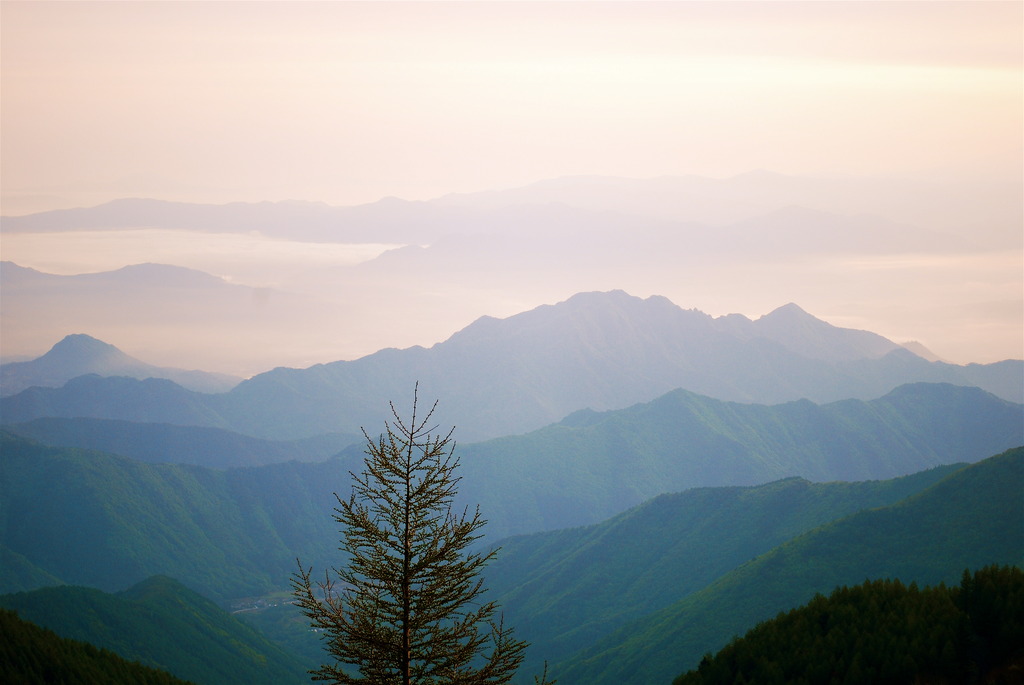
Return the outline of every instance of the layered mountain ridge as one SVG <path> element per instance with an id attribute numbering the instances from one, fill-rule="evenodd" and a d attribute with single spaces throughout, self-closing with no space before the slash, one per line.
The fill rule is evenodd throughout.
<path id="1" fill-rule="evenodd" d="M 695 310 L 683 310 L 663 297 L 638 298 L 621 291 L 578 294 L 559 304 L 542 306 L 505 319 L 484 317 L 431 348 L 385 349 L 365 357 L 302 368 L 277 368 L 244 381 L 225 394 L 200 394 L 150 381 L 81 377 L 61 388 L 33 388 L 0 400 L 2 421 L 16 424 L 44 417 L 85 417 L 219 427 L 262 438 L 294 439 L 329 433 L 356 433 L 384 422 L 389 401 L 401 404 L 418 381 L 424 394 L 442 399 L 438 420 L 458 426 L 461 440 L 473 441 L 534 430 L 584 408 L 600 411 L 627 407 L 679 388 L 724 400 L 772 404 L 804 398 L 817 402 L 877 397 L 904 383 L 921 381 L 976 385 L 1014 402 L 1024 400 L 1024 362 L 1008 361 L 999 372 L 990 372 L 991 365 L 960 366 L 927 361 L 874 333 L 830 326 L 791 303 L 755 321 L 736 315 L 715 318 Z M 126 392 L 137 399 L 129 404 L 120 400 Z"/>
<path id="2" fill-rule="evenodd" d="M 487 568 L 488 589 L 533 646 L 523 673 L 538 672 L 544 659 L 563 685 L 663 682 L 694 665 L 702 654 L 810 594 L 868 578 L 899 576 L 906 582 L 950 582 L 967 567 L 1024 560 L 1024 360 L 957 366 L 870 332 L 818 320 L 793 301 L 759 318 L 708 315 L 649 292 L 722 310 L 765 311 L 792 299 L 834 321 L 872 321 L 877 330 L 906 332 L 933 345 L 953 326 L 971 333 L 953 358 L 1000 359 L 991 350 L 1018 350 L 1019 293 L 1003 294 L 1016 277 L 1021 235 L 992 218 L 1013 217 L 985 202 L 960 203 L 974 189 L 954 188 L 948 194 L 894 180 L 809 179 L 757 171 L 728 179 L 571 177 L 495 192 L 409 202 L 394 197 L 358 207 L 273 201 L 212 206 L 131 198 L 100 206 L 2 219 L 5 242 L 55 240 L 61 250 L 90 230 L 111 246 L 139 238 L 190 244 L 191 254 L 111 270 L 58 276 L 10 262 L 0 265 L 4 345 L 9 353 L 59 341 L 47 355 L 0 368 L 0 592 L 28 590 L 54 621 L 120 645 L 152 650 L 169 644 L 182 664 L 211 652 L 214 683 L 261 682 L 260 666 L 287 666 L 264 679 L 290 683 L 295 663 L 242 633 L 195 590 L 228 607 L 234 598 L 265 593 L 282 595 L 297 556 L 321 570 L 339 562 L 336 525 L 329 516 L 361 464 L 364 426 L 371 436 L 389 419 L 388 402 L 404 415 L 417 382 L 422 401 L 440 399 L 435 419 L 442 430 L 453 424 L 461 463 L 458 505 L 479 506 L 488 523 L 481 545 L 502 544 L 502 554 Z M 297 649 L 307 667 L 322 657 L 319 640 L 290 606 L 239 614 Z M 144 356 L 234 369 L 245 381 L 166 369 L 125 355 L 102 337 Z M 964 281 L 993 287 L 958 291 Z"/>
<path id="3" fill-rule="evenodd" d="M 534 640 L 524 672 L 551 657 L 551 674 L 568 685 L 589 682 L 643 683 L 663 680 L 695 666 L 700 655 L 723 645 L 729 636 L 843 584 L 897 577 L 908 583 L 954 582 L 965 569 L 1014 562 L 1024 550 L 1024 529 L 1014 517 L 1024 476 L 1024 452 L 1019 448 L 970 466 L 952 465 L 893 480 L 852 483 L 810 483 L 802 479 L 788 479 L 750 488 L 706 488 L 665 495 L 597 525 L 505 540 L 499 559 L 488 567 L 488 583 L 524 636 Z M 177 652 L 176 674 L 183 660 L 200 663 L 179 648 L 212 628 L 241 634 L 238 625 L 227 629 L 226 616 L 168 578 L 152 578 L 114 596 L 83 588 L 52 588 L 0 598 L 0 605 L 25 607 L 32 619 L 71 635 L 97 611 L 110 612 L 102 622 L 102 637 L 136 653 Z M 253 614 L 250 620 L 280 644 L 289 643 L 311 665 L 321 658 L 319 640 L 308 631 L 293 606 Z M 182 640 L 157 645 L 151 640 L 154 610 L 139 611 L 127 603 L 151 603 L 162 626 L 177 625 Z M 192 648 L 196 654 L 218 654 L 203 665 L 216 669 L 238 656 L 237 644 L 227 649 L 215 639 L 214 649 Z M 262 667 L 270 671 L 295 661 L 253 641 L 268 657 Z M 220 673 L 216 682 L 263 682 L 250 675 Z"/>
<path id="4" fill-rule="evenodd" d="M 661 493 L 701 486 L 755 484 L 795 475 L 821 480 L 888 478 L 952 462 L 973 461 L 1024 442 L 1024 409 L 975 388 L 922 384 L 904 387 L 877 401 L 848 400 L 818 407 L 806 400 L 772 407 L 736 404 L 676 391 L 648 404 L 602 414 L 590 412 L 530 434 L 458 446 L 462 480 L 456 505 L 481 506 L 488 520 L 488 539 L 595 523 Z M 0 530 L 0 591 L 30 589 L 53 579 L 117 590 L 157 572 L 172 575 L 194 589 L 218 598 L 257 594 L 285 584 L 298 556 L 315 564 L 336 563 L 335 525 L 328 514 L 336 503 L 332 493 L 348 493 L 351 471 L 361 470 L 363 451 L 354 447 L 329 460 L 216 470 L 187 463 L 152 464 L 92 450 L 46 446 L 0 430 L 0 516 L 7 526 Z M 53 491 L 65 493 L 57 499 L 44 495 Z"/>
<path id="5" fill-rule="evenodd" d="M 709 311 L 767 312 L 779 302 L 797 301 L 809 311 L 841 313 L 873 330 L 920 339 L 945 358 L 991 362 L 1020 355 L 1011 317 L 1019 316 L 1014 294 L 992 300 L 985 290 L 950 288 L 950 282 L 978 279 L 995 287 L 1015 275 L 1020 232 L 995 221 L 1001 210 L 987 220 L 975 202 L 968 217 L 954 195 L 971 195 L 963 188 L 928 189 L 875 180 L 802 178 L 757 172 L 726 179 L 680 177 L 652 179 L 564 178 L 504 191 L 444 197 L 425 202 L 390 198 L 358 207 L 331 207 L 319 203 L 279 202 L 194 205 L 139 198 L 117 200 L 101 206 L 2 218 L 7 260 L 42 270 L 80 264 L 78 276 L 37 273 L 30 279 L 9 261 L 0 270 L 4 314 L 3 347 L 8 355 L 34 354 L 69 332 L 83 332 L 139 350 L 155 349 L 164 365 L 225 370 L 247 377 L 278 365 L 296 367 L 364 356 L 391 344 L 400 347 L 438 342 L 484 313 L 506 315 L 578 292 L 621 289 L 700 304 Z M 225 278 L 187 295 L 170 286 L 174 274 L 137 280 L 115 270 L 133 261 L 155 261 L 157 253 L 165 261 Z M 54 253 L 63 251 L 60 235 L 84 231 L 111 247 L 102 260 L 86 264 L 75 254 L 38 258 L 22 248 L 37 240 L 53 240 Z M 142 232 L 154 240 L 153 248 L 118 262 L 116 246 L 133 246 Z M 999 333 L 983 337 L 975 326 L 988 318 Z M 176 345 L 151 338 L 153 331 L 175 332 Z M 233 345 L 239 339 L 261 341 L 258 345 Z M 925 207 L 918 201 L 925 191 L 932 196 Z M 127 281 L 136 285 L 129 293 L 118 288 Z"/>
<path id="6" fill-rule="evenodd" d="M 769 406 L 723 402 L 678 389 L 648 403 L 608 412 L 579 412 L 554 425 L 519 436 L 510 436 L 460 447 L 467 503 L 486 503 L 492 531 L 499 536 L 591 524 L 664 492 L 704 486 L 752 485 L 795 475 L 819 481 L 892 478 L 953 461 L 971 461 L 1024 443 L 1024 407 L 995 397 L 977 388 L 924 383 L 905 385 L 880 398 L 868 401 L 846 400 L 820 405 L 804 400 Z"/>
<path id="7" fill-rule="evenodd" d="M 60 387 L 73 378 L 89 374 L 104 376 L 124 376 L 142 380 L 148 378 L 162 378 L 171 380 L 190 390 L 211 393 L 228 391 L 243 379 L 224 374 L 159 367 L 139 360 L 124 353 L 116 347 L 85 334 L 70 334 L 57 343 L 45 354 L 31 361 L 7 363 L 0 365 L 0 392 L 4 396 L 12 395 L 31 387 Z"/>
<path id="8" fill-rule="evenodd" d="M 741 565 L 695 593 L 623 627 L 559 664 L 553 673 L 565 685 L 635 684 L 670 681 L 682 672 L 697 667 L 701 656 L 726 644 L 729 639 L 763 621 L 843 585 L 854 585 L 868 579 L 894 579 L 925 585 L 958 583 L 965 569 L 977 569 L 987 565 L 1019 564 L 1024 552 L 1024 524 L 1019 517 L 1020 489 L 1024 479 L 1024 448 L 1017 448 L 961 470 L 914 495 L 888 506 L 862 511 L 810 530 Z"/>

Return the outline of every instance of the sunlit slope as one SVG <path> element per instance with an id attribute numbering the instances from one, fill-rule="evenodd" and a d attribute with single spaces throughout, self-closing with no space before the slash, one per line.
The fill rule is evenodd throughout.
<path id="1" fill-rule="evenodd" d="M 702 655 L 720 648 L 733 636 L 741 634 L 761 621 L 806 602 L 817 593 L 828 593 L 837 586 L 858 584 L 866 579 L 896 578 L 919 585 L 957 582 L 965 568 L 977 569 L 990 564 L 1020 564 L 1024 559 L 1024 521 L 1020 518 L 1021 494 L 1024 490 L 1024 448 L 1018 448 L 958 471 L 927 490 L 891 506 L 862 512 L 815 529 L 748 562 L 706 588 L 657 613 L 627 626 L 558 666 L 554 673 L 563 685 L 670 682 L 672 678 L 696 666 Z"/>
<path id="2" fill-rule="evenodd" d="M 804 401 L 770 406 L 724 402 L 679 390 L 624 410 L 602 413 L 582 412 L 536 432 L 460 447 L 464 477 L 463 493 L 484 505 L 492 534 L 498 536 L 596 523 L 656 495 L 700 486 L 751 485 L 796 475 L 816 481 L 890 478 L 957 461 L 975 461 L 1024 443 L 1024 408 L 973 388 L 939 384 L 906 385 L 877 400 L 850 400 L 822 405 Z"/>
<path id="3" fill-rule="evenodd" d="M 502 542 L 501 554 L 488 567 L 486 580 L 519 634 L 536 645 L 528 654 L 528 671 L 538 669 L 540 660 L 558 661 L 590 645 L 629 621 L 649 615 L 697 591 L 738 566 L 804 532 L 861 510 L 892 504 L 930 486 L 960 468 L 962 464 L 935 468 L 921 473 L 890 480 L 819 483 L 793 478 L 753 487 L 700 488 L 660 496 L 597 525 L 510 538 Z"/>

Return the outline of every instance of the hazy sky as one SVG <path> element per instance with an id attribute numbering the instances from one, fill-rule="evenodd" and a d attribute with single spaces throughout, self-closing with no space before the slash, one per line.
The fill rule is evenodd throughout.
<path id="1" fill-rule="evenodd" d="M 507 187 L 570 173 L 643 177 L 687 173 L 721 176 L 762 168 L 785 173 L 1020 175 L 1022 152 L 1022 6 L 1021 2 L 756 2 L 314 2 L 4 2 L 2 6 L 2 210 L 9 215 L 135 196 L 214 202 L 301 199 L 352 205 L 390 195 L 422 200 L 449 192 Z"/>
<path id="2" fill-rule="evenodd" d="M 898 340 L 918 338 L 955 362 L 1024 357 L 1024 257 L 1020 252 L 1024 169 L 1024 2 L 15 2 L 0 0 L 0 212 L 15 215 L 134 197 L 213 203 L 297 199 L 349 206 L 391 196 L 420 201 L 449 193 L 508 188 L 572 174 L 639 178 L 691 174 L 722 178 L 758 169 L 795 175 L 877 177 L 940 181 L 957 191 L 955 217 L 925 191 L 908 201 L 953 219 L 954 231 L 999 249 L 960 255 L 838 255 L 830 262 L 705 265 L 706 273 L 649 273 L 638 262 L 556 289 L 440 292 L 413 313 L 420 319 L 398 331 L 402 314 L 360 292 L 360 315 L 327 313 L 348 328 L 317 342 L 316 350 L 286 358 L 310 337 L 297 327 L 238 372 L 260 371 L 262 365 L 348 359 L 383 347 L 436 343 L 481 314 L 505 316 L 588 289 L 623 288 L 637 295 L 660 294 L 715 315 L 737 311 L 755 317 L 792 300 L 832 323 L 876 331 Z M 5 235 L 2 258 L 56 273 L 95 271 L 146 261 L 171 262 L 248 282 L 373 256 L 385 246 L 305 245 L 257 236 L 149 232 Z M 235 353 L 233 336 L 221 331 L 227 357 L 201 357 L 209 340 L 167 339 L 159 363 L 218 367 Z M 57 339 L 14 330 L 6 316 L 5 353 L 41 353 Z M 126 323 L 109 342 L 144 353 L 156 343 L 155 332 Z M 353 330 L 376 335 L 353 343 Z"/>

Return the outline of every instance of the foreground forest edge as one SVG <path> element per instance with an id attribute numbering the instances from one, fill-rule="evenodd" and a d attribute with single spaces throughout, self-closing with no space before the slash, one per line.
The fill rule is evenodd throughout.
<path id="1" fill-rule="evenodd" d="M 58 662 L 81 649 L 25 627 L 24 620 L 160 671 L 136 678 L 182 678 L 197 683 L 300 683 L 312 668 L 340 682 L 363 682 L 325 662 L 333 639 L 338 663 L 362 662 L 345 625 L 378 632 L 361 655 L 373 656 L 386 632 L 393 652 L 416 654 L 416 645 L 451 645 L 465 682 L 558 682 L 562 685 L 642 685 L 660 682 L 872 682 L 948 676 L 946 682 L 1014 682 L 1024 656 L 1004 646 L 1017 639 L 1019 567 L 1024 559 L 1024 404 L 1024 361 L 962 367 L 922 359 L 877 335 L 830 326 L 790 304 L 758 322 L 714 320 L 657 298 L 642 300 L 616 292 L 586 294 L 506 320 L 481 320 L 432 349 L 386 350 L 361 360 L 301 369 L 278 369 L 224 391 L 189 391 L 168 377 L 179 372 L 148 366 L 89 336 L 69 336 L 35 364 L 4 365 L 3 378 L 29 386 L 0 399 L 0 606 L 16 611 L 11 628 Z M 407 424 L 392 407 L 380 439 L 359 438 L 351 422 L 380 426 L 374 402 L 424 368 L 444 411 Z M 753 627 L 785 612 L 787 625 L 827 626 L 796 662 L 756 656 L 789 628 Z M 440 655 L 407 658 L 407 682 L 434 682 L 446 661 Z M 877 608 L 880 640 L 866 646 L 850 611 L 849 604 Z M 410 593 L 354 595 L 363 577 L 378 588 L 407 566 Z M 465 413 L 470 436 L 495 436 L 454 446 L 434 425 Z M 947 632 L 916 636 L 896 616 L 948 617 Z M 399 498 L 379 509 L 402 481 L 427 504 L 420 519 Z M 296 558 L 320 570 L 341 570 L 321 588 Z M 25 678 L 46 678 L 38 660 L 20 659 Z M 87 668 L 124 674 L 125 667 L 102 656 Z M 402 530 L 379 526 L 398 511 L 413 514 Z M 372 620 L 339 619 L 341 606 L 361 607 Z M 191 383 L 235 383 L 230 379 L 177 375 Z M 986 588 L 974 606 L 963 605 L 968 588 Z M 412 589 L 443 598 L 434 612 Z M 332 417 L 348 417 L 342 431 L 324 432 Z M 751 402 L 780 392 L 805 399 Z M 995 602 L 1010 608 L 993 618 L 985 607 Z M 404 476 L 387 464 L 408 456 Z M 414 605 L 433 618 L 415 623 Z M 155 637 L 172 624 L 175 639 Z M 55 387 L 32 385 L 49 374 Z"/>
<path id="2" fill-rule="evenodd" d="M 960 585 L 920 588 L 913 582 L 906 586 L 897 579 L 868 581 L 858 586 L 837 588 L 827 597 L 817 594 L 808 604 L 762 623 L 715 654 L 704 656 L 698 668 L 673 680 L 671 685 L 727 685 L 746 682 L 764 685 L 841 682 L 891 683 L 944 682 L 1020 683 L 1024 678 L 1024 573 L 1020 568 L 988 566 L 973 573 L 965 569 Z"/>

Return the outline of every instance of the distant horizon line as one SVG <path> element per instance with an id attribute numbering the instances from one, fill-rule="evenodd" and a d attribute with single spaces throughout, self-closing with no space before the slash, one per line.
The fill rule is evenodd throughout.
<path id="1" fill-rule="evenodd" d="M 931 176 L 917 176 L 905 173 L 881 174 L 822 172 L 808 173 L 788 173 L 758 167 L 740 172 L 721 175 L 686 172 L 643 176 L 591 173 L 580 173 L 541 177 L 529 182 L 467 190 L 450 191 L 424 199 L 410 199 L 394 194 L 382 194 L 375 200 L 350 203 L 334 203 L 326 200 L 304 199 L 293 197 L 278 199 L 214 201 L 167 199 L 156 194 L 126 194 L 90 204 L 70 204 L 60 207 L 9 214 L 0 209 L 0 219 L 18 218 L 40 214 L 96 208 L 119 202 L 130 201 L 149 201 L 170 204 L 219 207 L 235 205 L 263 205 L 270 204 L 319 205 L 330 208 L 356 208 L 397 201 L 412 204 L 429 204 L 446 198 L 512 191 L 548 184 L 579 180 L 597 180 L 647 182 L 663 180 L 695 180 L 723 182 L 747 178 L 769 178 L 835 181 L 852 180 L 927 180 Z M 18 194 L 23 197 L 30 197 L 34 195 L 56 197 L 56 193 L 38 193 L 26 192 Z M 76 193 L 110 194 L 103 191 L 70 191 Z"/>

